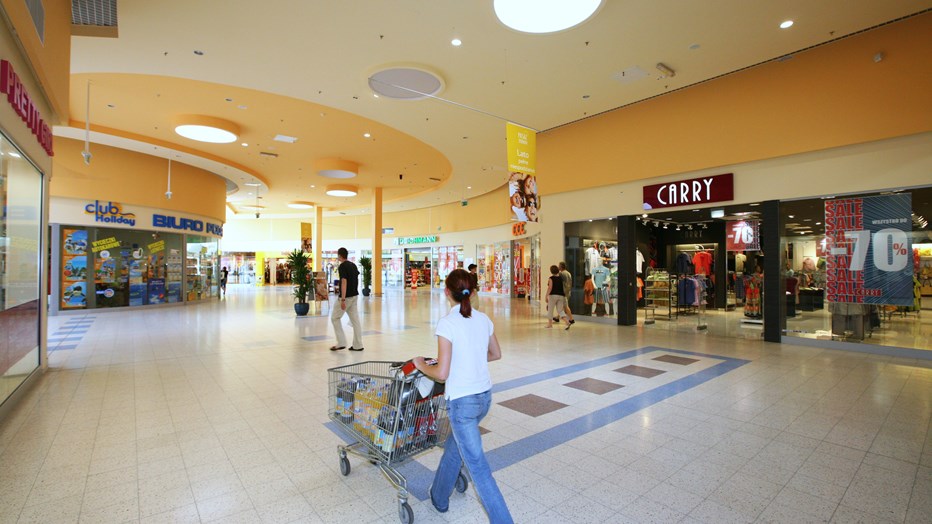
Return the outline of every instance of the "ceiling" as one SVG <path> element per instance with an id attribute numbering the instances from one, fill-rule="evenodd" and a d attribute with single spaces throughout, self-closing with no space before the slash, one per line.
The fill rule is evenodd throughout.
<path id="1" fill-rule="evenodd" d="M 315 202 L 329 212 L 368 213 L 373 187 L 384 187 L 385 212 L 449 203 L 493 191 L 506 183 L 505 120 L 543 131 L 780 57 L 932 7 L 932 0 L 828 0 L 660 2 L 653 0 L 606 0 L 594 16 L 574 29 L 543 35 L 521 34 L 502 25 L 495 17 L 491 1 L 420 0 L 288 1 L 216 1 L 160 0 L 156 2 L 123 1 L 118 4 L 119 38 L 74 37 L 72 44 L 71 128 L 58 128 L 55 135 L 82 137 L 87 110 L 95 142 L 177 157 L 228 178 L 232 208 L 253 215 L 239 206 L 257 200 L 246 181 L 258 181 L 265 214 L 298 213 L 285 206 L 295 200 Z M 383 68 L 401 65 L 432 73 L 442 81 L 436 98 L 408 101 L 374 97 L 367 80 Z M 232 121 L 241 129 L 240 139 L 231 144 L 204 144 L 180 137 L 171 130 L 181 114 L 207 115 Z M 359 176 L 350 180 L 329 180 L 316 173 L 320 160 L 345 159 L 359 164 Z M 360 195 L 348 199 L 324 195 L 327 183 L 359 184 Z M 273 141 L 276 133 L 298 137 L 294 144 Z M 667 78 L 655 67 L 662 62 L 676 73 Z M 790 29 L 778 28 L 787 18 L 796 21 Z M 86 104 L 88 80 L 91 87 L 90 108 Z M 450 45 L 453 38 L 462 39 L 462 47 Z"/>

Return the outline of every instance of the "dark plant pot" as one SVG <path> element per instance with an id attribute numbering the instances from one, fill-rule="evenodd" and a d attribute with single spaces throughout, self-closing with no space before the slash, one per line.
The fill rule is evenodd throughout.
<path id="1" fill-rule="evenodd" d="M 299 316 L 305 316 L 309 313 L 310 303 L 295 303 L 294 306 L 295 313 Z"/>
<path id="2" fill-rule="evenodd" d="M 362 293 L 363 295 L 367 297 L 370 296 L 370 288 L 363 288 Z"/>

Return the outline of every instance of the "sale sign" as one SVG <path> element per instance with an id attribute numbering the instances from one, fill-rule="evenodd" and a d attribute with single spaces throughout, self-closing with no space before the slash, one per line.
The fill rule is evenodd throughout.
<path id="1" fill-rule="evenodd" d="M 825 223 L 828 254 L 826 258 L 826 300 L 832 302 L 874 304 L 909 305 L 913 304 L 913 270 L 911 262 L 911 194 L 896 194 L 870 197 L 829 200 L 825 202 Z"/>
<path id="2" fill-rule="evenodd" d="M 744 220 L 742 221 L 732 221 L 728 222 L 726 248 L 729 251 L 759 251 L 760 247 L 759 224 L 759 220 Z"/>

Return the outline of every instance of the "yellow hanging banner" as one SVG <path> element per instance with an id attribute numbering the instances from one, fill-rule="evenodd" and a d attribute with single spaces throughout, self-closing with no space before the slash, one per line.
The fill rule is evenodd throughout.
<path id="1" fill-rule="evenodd" d="M 509 196 L 512 220 L 523 222 L 538 222 L 539 198 L 536 181 L 536 132 L 527 128 L 511 123 L 507 123 L 506 127 L 508 154 L 509 180 Z"/>
<path id="2" fill-rule="evenodd" d="M 532 175 L 536 175 L 536 132 L 527 128 L 511 123 L 506 124 L 509 172 L 519 172 Z"/>

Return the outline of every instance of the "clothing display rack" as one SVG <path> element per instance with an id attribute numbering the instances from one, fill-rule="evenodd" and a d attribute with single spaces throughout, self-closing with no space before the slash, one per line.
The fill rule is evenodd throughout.
<path id="1" fill-rule="evenodd" d="M 652 317 L 667 320 L 671 320 L 675 317 L 677 310 L 675 305 L 677 297 L 676 292 L 676 282 L 675 278 L 665 271 L 653 271 L 647 276 L 644 287 L 645 309 L 652 311 Z"/>

